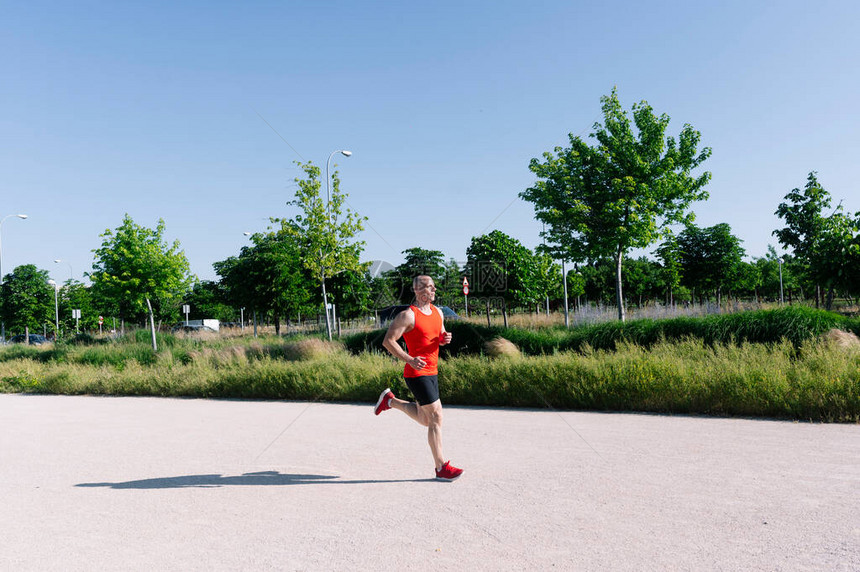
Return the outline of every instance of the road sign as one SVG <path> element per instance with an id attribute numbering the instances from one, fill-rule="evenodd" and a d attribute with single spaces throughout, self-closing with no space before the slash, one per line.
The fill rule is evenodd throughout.
<path id="1" fill-rule="evenodd" d="M 468 285 L 464 285 L 463 288 L 463 293 L 464 295 L 468 295 L 469 293 L 469 287 Z"/>
<path id="2" fill-rule="evenodd" d="M 98 322 L 100 326 L 101 325 L 104 323 L 104 319 L 103 316 L 100 315 L 98 318 Z"/>

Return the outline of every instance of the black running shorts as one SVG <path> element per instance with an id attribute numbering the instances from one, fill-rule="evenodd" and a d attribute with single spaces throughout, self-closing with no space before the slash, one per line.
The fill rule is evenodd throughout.
<path id="1" fill-rule="evenodd" d="M 431 376 L 406 377 L 405 380 L 408 387 L 416 399 L 419 405 L 427 405 L 439 400 L 438 375 L 429 375 Z"/>

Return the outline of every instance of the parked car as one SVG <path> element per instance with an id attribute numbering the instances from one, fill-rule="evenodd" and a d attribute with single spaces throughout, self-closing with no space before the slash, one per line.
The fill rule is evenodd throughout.
<path id="1" fill-rule="evenodd" d="M 29 343 L 32 345 L 41 345 L 49 342 L 49 340 L 42 335 L 34 334 L 29 334 Z M 23 333 L 18 335 L 14 336 L 8 340 L 7 344 L 20 343 L 26 343 L 26 337 Z"/>
<path id="2" fill-rule="evenodd" d="M 442 309 L 443 316 L 445 320 L 458 320 L 462 319 L 454 310 L 447 306 L 440 306 L 441 311 Z"/>
<path id="3" fill-rule="evenodd" d="M 208 326 L 195 324 L 188 325 L 182 324 L 177 324 L 172 328 L 172 332 L 175 333 L 181 332 L 188 333 L 192 333 L 209 332 L 214 333 L 217 331 L 212 328 Z"/>

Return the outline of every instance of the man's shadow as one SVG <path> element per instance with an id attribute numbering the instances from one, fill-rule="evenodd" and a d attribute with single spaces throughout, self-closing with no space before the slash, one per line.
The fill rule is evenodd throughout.
<path id="1" fill-rule="evenodd" d="M 184 476 L 147 479 L 123 482 L 82 483 L 75 486 L 88 488 L 101 487 L 116 489 L 162 489 L 185 488 L 208 488 L 228 486 L 276 486 L 322 484 L 374 484 L 416 482 L 435 482 L 435 479 L 367 480 L 340 480 L 339 476 L 304 474 L 283 474 L 276 471 L 264 471 L 244 474 L 240 476 L 225 476 L 217 474 L 192 475 Z"/>

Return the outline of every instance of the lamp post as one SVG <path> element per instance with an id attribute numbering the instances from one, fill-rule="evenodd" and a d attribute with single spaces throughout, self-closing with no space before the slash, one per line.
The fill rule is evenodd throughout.
<path id="1" fill-rule="evenodd" d="M 27 219 L 29 215 L 23 214 L 14 214 L 12 215 L 7 215 L 0 220 L 0 230 L 2 230 L 2 223 L 7 219 L 11 217 L 17 217 L 21 219 Z M 2 260 L 2 242 L 1 238 L 2 233 L 0 233 L 0 287 L 3 283 Z M 0 322 L 0 340 L 5 341 L 5 322 Z"/>
<path id="2" fill-rule="evenodd" d="M 780 304 L 782 305 L 784 304 L 783 287 L 783 279 L 782 266 L 784 262 L 783 258 L 779 257 L 777 261 L 778 261 L 779 265 L 780 290 Z"/>
<path id="3" fill-rule="evenodd" d="M 331 225 L 330 208 L 330 181 L 329 170 L 331 158 L 338 152 L 347 157 L 351 156 L 353 152 L 346 150 L 335 150 L 329 156 L 326 165 L 326 179 L 327 199 L 326 206 L 327 222 L 329 226 Z M 325 269 L 323 266 L 322 271 L 322 290 L 326 323 L 326 330 L 329 341 L 332 339 L 332 325 L 330 319 L 325 282 Z M 320 254 L 322 263 L 322 251 Z"/>
<path id="4" fill-rule="evenodd" d="M 66 263 L 69 267 L 70 271 L 70 283 L 73 279 L 73 274 L 72 265 L 67 260 Z M 61 259 L 54 259 L 54 263 L 60 263 L 64 261 Z"/>
<path id="5" fill-rule="evenodd" d="M 48 281 L 49 285 L 53 286 L 55 293 L 55 342 L 59 337 L 58 312 L 58 292 L 59 286 L 57 282 L 52 279 Z"/>

